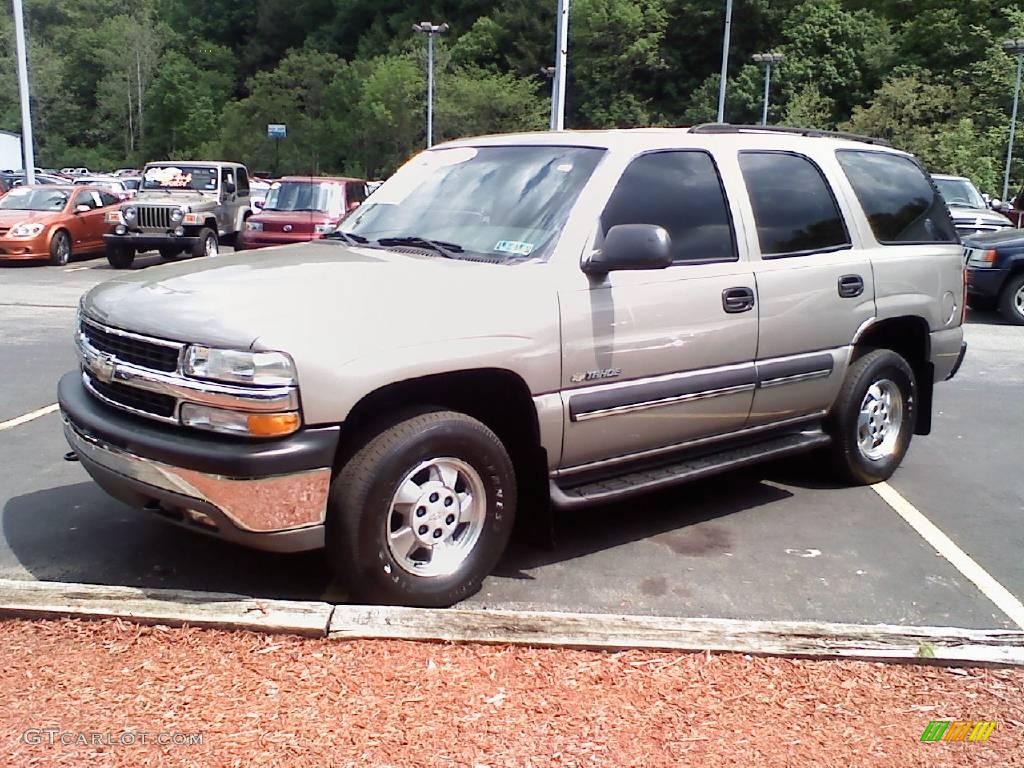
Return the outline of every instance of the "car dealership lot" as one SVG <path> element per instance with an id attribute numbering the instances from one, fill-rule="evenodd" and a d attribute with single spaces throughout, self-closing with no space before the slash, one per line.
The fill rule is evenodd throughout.
<path id="1" fill-rule="evenodd" d="M 798 459 L 559 519 L 554 550 L 517 543 L 471 603 L 481 606 L 574 611 L 995 627 L 1014 627 L 1008 617 L 872 488 L 832 488 L 811 461 Z M 101 258 L 58 267 L 0 267 L 0 419 L 0 577 L 231 591 L 266 596 L 343 599 L 320 554 L 274 555 L 246 550 L 175 528 L 111 500 L 92 483 L 80 466 L 61 460 L 67 450 L 55 412 L 4 428 L 4 423 L 54 404 L 57 377 L 75 365 L 71 334 L 78 297 L 92 285 L 116 275 Z M 966 330 L 969 354 L 955 381 L 936 389 L 935 429 L 931 436 L 917 439 L 890 485 L 1018 600 L 1024 597 L 1024 482 L 1018 446 L 1024 425 L 1020 394 L 1024 381 L 1024 328 L 1002 325 L 995 315 L 978 314 Z M 138 269 L 155 265 L 160 259 L 147 253 L 136 261 Z"/>

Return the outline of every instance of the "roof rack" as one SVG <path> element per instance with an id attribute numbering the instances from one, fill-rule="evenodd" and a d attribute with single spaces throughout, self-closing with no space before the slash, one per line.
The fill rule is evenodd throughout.
<path id="1" fill-rule="evenodd" d="M 889 142 L 882 139 L 844 132 L 792 127 L 780 126 L 736 125 L 724 123 L 707 123 L 694 126 L 689 129 L 689 133 L 702 134 L 733 134 L 747 132 L 755 132 L 778 133 L 824 138 L 836 138 L 890 147 L 892 146 Z"/>

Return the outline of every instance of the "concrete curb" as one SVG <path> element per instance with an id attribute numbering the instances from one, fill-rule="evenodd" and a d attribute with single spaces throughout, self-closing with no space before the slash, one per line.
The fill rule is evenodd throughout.
<path id="1" fill-rule="evenodd" d="M 0 579 L 0 617 L 53 618 L 120 618 L 140 622 L 294 634 L 333 639 L 397 639 L 440 642 L 465 642 L 615 650 L 637 648 L 651 650 L 731 652 L 756 655 L 884 661 L 908 661 L 956 666 L 989 665 L 1024 666 L 1024 632 L 954 628 L 639 616 L 468 609 L 431 610 L 395 607 L 336 606 L 323 602 L 276 600 L 217 593 Z"/>

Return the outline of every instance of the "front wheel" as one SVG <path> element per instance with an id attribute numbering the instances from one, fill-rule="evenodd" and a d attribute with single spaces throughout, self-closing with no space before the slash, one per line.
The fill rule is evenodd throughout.
<path id="1" fill-rule="evenodd" d="M 868 352 L 854 361 L 850 366 L 829 420 L 829 429 L 833 438 L 831 449 L 834 463 L 844 479 L 856 484 L 872 484 L 886 480 L 894 473 L 904 458 L 913 435 L 916 419 L 917 385 L 913 370 L 904 358 L 891 350 L 879 349 Z"/>
<path id="2" fill-rule="evenodd" d="M 49 263 L 54 266 L 65 266 L 70 260 L 72 253 L 70 236 L 66 230 L 58 230 L 53 236 L 50 243 L 49 258 Z"/>
<path id="3" fill-rule="evenodd" d="M 510 458 L 498 437 L 482 423 L 466 415 L 448 411 L 433 411 L 407 419 L 377 433 L 345 464 L 332 483 L 327 518 L 327 554 L 356 601 L 428 607 L 447 607 L 474 594 L 502 556 L 512 530 L 516 505 L 515 473 Z"/>
<path id="4" fill-rule="evenodd" d="M 120 245 L 108 245 L 106 248 L 106 257 L 111 266 L 115 269 L 128 269 L 132 266 L 135 256 L 134 250 Z"/>
<path id="5" fill-rule="evenodd" d="M 216 232 L 208 228 L 203 228 L 198 232 L 196 243 L 193 247 L 192 252 L 192 256 L 197 257 L 203 256 L 214 257 L 219 254 L 219 246 Z"/>
<path id="6" fill-rule="evenodd" d="M 1000 294 L 999 309 L 1002 316 L 1011 323 L 1017 325 L 1024 325 L 1024 272 L 1010 277 Z"/>

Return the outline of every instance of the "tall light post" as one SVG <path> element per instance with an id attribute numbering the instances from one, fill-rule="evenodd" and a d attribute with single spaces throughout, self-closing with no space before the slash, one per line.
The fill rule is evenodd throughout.
<path id="1" fill-rule="evenodd" d="M 25 165 L 26 179 L 27 184 L 35 184 L 35 164 L 30 105 L 30 98 L 27 65 L 27 49 L 25 37 L 22 0 L 13 0 L 13 9 L 15 25 L 16 45 L 16 53 L 18 61 L 18 74 L 22 123 L 22 137 L 23 161 Z"/>
<path id="2" fill-rule="evenodd" d="M 726 5 L 726 13 L 722 55 L 722 61 L 718 102 L 717 123 L 725 123 L 725 110 L 729 54 L 731 34 L 733 0 L 727 0 Z"/>
<path id="3" fill-rule="evenodd" d="M 569 26 L 570 0 L 558 0 L 556 38 L 556 51 L 550 127 L 552 131 L 564 131 L 565 104 L 567 73 L 568 34 Z"/>
<path id="4" fill-rule="evenodd" d="M 759 53 L 753 55 L 753 60 L 757 63 L 765 66 L 765 77 L 762 119 L 761 126 L 767 126 L 770 95 L 771 72 L 773 64 L 778 64 L 784 59 L 784 55 L 780 53 Z"/>
<path id="5" fill-rule="evenodd" d="M 447 31 L 450 26 L 446 23 L 436 25 L 431 22 L 424 21 L 412 26 L 413 31 L 426 35 L 428 43 L 428 82 L 427 105 L 427 149 L 433 146 L 434 80 L 434 38 Z"/>
<path id="6" fill-rule="evenodd" d="M 1012 39 L 1004 42 L 1003 47 L 1008 54 L 1017 56 L 1017 70 L 1008 146 L 1002 198 L 1005 203 L 1009 190 L 1009 184 L 1017 120 L 1022 78 L 1022 71 L 1024 71 L 1024 39 Z"/>

